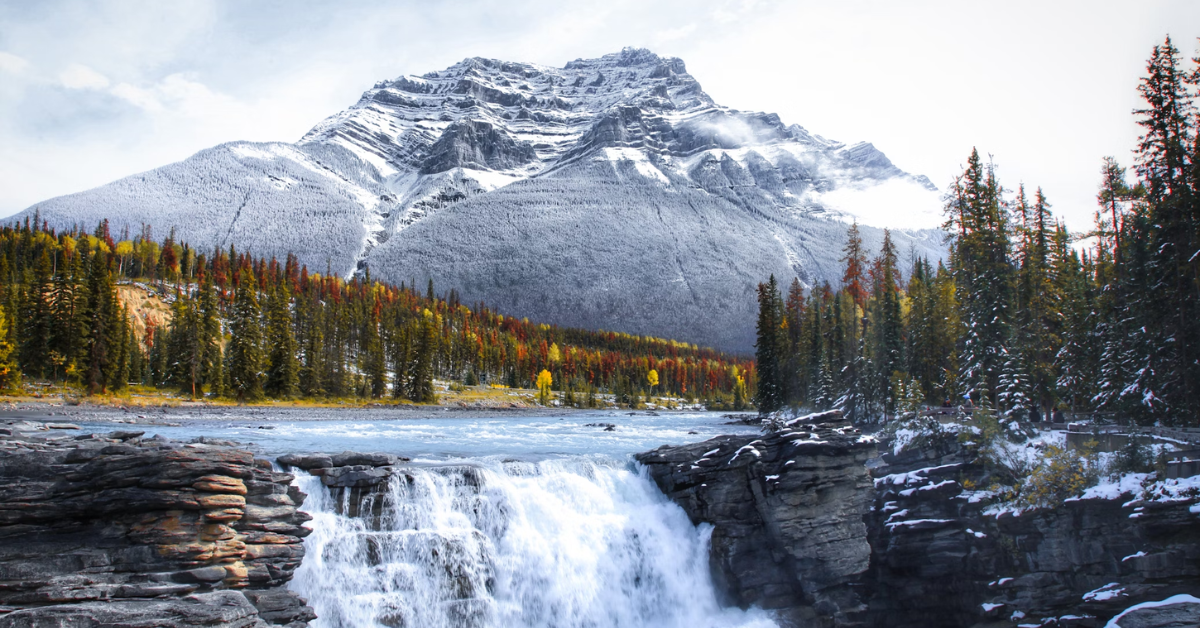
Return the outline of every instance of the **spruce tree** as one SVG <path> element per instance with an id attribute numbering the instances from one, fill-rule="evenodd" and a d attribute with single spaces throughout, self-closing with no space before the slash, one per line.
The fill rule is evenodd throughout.
<path id="1" fill-rule="evenodd" d="M 198 336 L 200 352 L 200 367 L 202 383 L 212 395 L 219 397 L 225 395 L 225 384 L 221 345 L 222 335 L 219 305 L 211 277 L 207 272 L 200 276 L 196 297 L 198 308 Z"/>
<path id="2" fill-rule="evenodd" d="M 1007 351 L 1011 311 L 1013 273 L 1009 257 L 1008 222 L 1001 195 L 1002 190 L 991 166 L 984 167 L 977 151 L 973 150 L 964 173 L 957 178 L 946 206 L 948 220 L 945 226 L 952 236 L 951 257 L 957 291 L 962 307 L 962 321 L 965 334 L 962 344 L 959 381 L 968 388 L 965 392 L 977 398 L 986 391 L 995 391 Z M 994 398 L 987 401 L 994 406 Z"/>
<path id="3" fill-rule="evenodd" d="M 898 257 L 889 230 L 885 230 L 881 251 L 877 262 L 876 295 L 877 305 L 873 308 L 874 346 L 871 354 L 876 378 L 873 388 L 878 391 L 890 391 L 893 377 L 908 377 L 904 370 L 904 324 L 901 307 L 900 278 Z M 889 394 L 883 400 L 883 412 L 889 416 L 895 413 L 895 401 Z"/>
<path id="4" fill-rule="evenodd" d="M 269 304 L 267 318 L 266 338 L 269 351 L 264 389 L 267 395 L 278 398 L 293 398 L 299 393 L 299 373 L 300 367 L 297 357 L 297 343 L 294 336 L 290 307 L 291 297 L 285 284 L 277 285 L 269 297 Z"/>
<path id="5" fill-rule="evenodd" d="M 256 282 L 253 272 L 244 268 L 240 272 L 229 323 L 231 337 L 228 346 L 226 362 L 230 395 L 240 402 L 258 401 L 263 395 L 263 383 L 264 357 L 260 307 L 256 293 Z"/>
<path id="6" fill-rule="evenodd" d="M 51 275 L 51 263 L 48 248 L 44 244 L 26 288 L 22 300 L 19 334 L 20 342 L 19 360 L 23 371 L 28 375 L 35 378 L 43 378 L 50 374 L 53 366 L 50 360 L 51 355 L 53 320 L 53 287 Z"/>
<path id="7" fill-rule="evenodd" d="M 434 314 L 427 309 L 423 313 L 419 322 L 420 328 L 409 386 L 409 397 L 412 401 L 420 403 L 433 403 L 436 399 L 434 394 L 433 383 L 434 367 L 433 363 L 437 349 L 438 338 Z"/>
<path id="8" fill-rule="evenodd" d="M 89 394 L 101 393 L 112 378 L 112 371 L 117 365 L 118 350 L 116 346 L 120 339 L 119 320 L 119 307 L 109 268 L 109 262 L 106 254 L 99 250 L 92 254 L 86 291 L 86 306 L 83 310 L 83 318 L 87 327 L 83 344 L 85 357 L 82 383 Z"/>
<path id="9" fill-rule="evenodd" d="M 758 296 L 759 312 L 757 325 L 756 356 L 758 383 L 755 395 L 755 402 L 760 414 L 765 415 L 779 410 L 784 404 L 783 376 L 780 351 L 781 340 L 782 304 L 775 277 L 771 275 L 767 283 L 758 285 Z"/>

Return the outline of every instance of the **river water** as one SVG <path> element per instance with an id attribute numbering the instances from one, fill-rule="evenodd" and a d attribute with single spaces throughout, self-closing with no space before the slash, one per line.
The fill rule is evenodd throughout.
<path id="1" fill-rule="evenodd" d="M 265 421 L 210 416 L 175 427 L 138 427 L 173 439 L 216 438 L 246 442 L 268 457 L 294 452 L 382 451 L 412 458 L 412 463 L 383 490 L 352 504 L 347 490 L 340 505 L 318 479 L 301 472 L 296 481 L 309 496 L 302 508 L 313 515 L 306 557 L 290 585 L 317 610 L 316 627 L 463 628 L 699 628 L 776 626 L 763 611 L 721 608 L 708 572 L 708 525 L 693 526 L 682 510 L 664 497 L 631 456 L 661 445 L 695 442 L 720 434 L 754 431 L 716 415 L 700 413 L 659 415 L 591 412 L 559 416 L 531 415 L 373 419 L 320 420 L 320 416 L 285 415 Z M 352 517 L 337 513 L 358 510 L 371 514 Z M 113 429 L 111 425 L 86 424 L 85 429 Z"/>

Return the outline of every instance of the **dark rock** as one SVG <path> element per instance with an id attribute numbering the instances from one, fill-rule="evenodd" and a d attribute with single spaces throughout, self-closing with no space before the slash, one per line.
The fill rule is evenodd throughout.
<path id="1" fill-rule="evenodd" d="M 978 461 L 978 452 L 948 433 L 918 441 L 901 453 L 870 460 L 874 488 L 864 466 L 874 446 L 834 415 L 770 421 L 765 436 L 724 436 L 694 445 L 662 448 L 637 456 L 663 491 L 696 521 L 713 524 L 710 559 L 715 583 L 733 603 L 774 609 L 785 626 L 860 626 L 907 628 L 1038 625 L 1098 628 L 1130 606 L 1200 591 L 1200 528 L 1195 512 L 1200 496 L 1150 503 L 1133 494 L 1114 499 L 1070 500 L 1057 507 L 986 515 L 987 495 L 964 487 L 989 486 L 996 471 Z M 1132 625 L 1196 625 L 1189 604 L 1166 610 L 1139 609 L 1126 615 Z"/>
<path id="2" fill-rule="evenodd" d="M 286 454 L 277 458 L 277 462 L 284 467 L 290 467 L 308 470 L 318 468 L 327 468 L 333 466 L 329 455 L 321 454 Z"/>
<path id="3" fill-rule="evenodd" d="M 331 460 L 332 467 L 339 467 L 356 465 L 377 467 L 394 465 L 401 460 L 398 456 L 384 453 L 362 453 L 346 451 L 340 454 L 334 455 Z"/>
<path id="4" fill-rule="evenodd" d="M 322 481 L 326 486 L 343 488 L 375 486 L 385 481 L 394 471 L 394 467 L 376 467 L 364 465 L 350 465 L 348 466 L 336 466 L 327 470 L 322 476 Z"/>
<path id="5" fill-rule="evenodd" d="M 676 447 L 664 447 L 636 456 L 664 492 L 682 506 L 694 523 L 712 523 L 710 565 L 716 583 L 732 603 L 745 607 L 752 605 L 779 611 L 782 618 L 800 624 L 824 617 L 843 624 L 853 623 L 866 608 L 855 587 L 869 567 L 870 551 L 863 516 L 868 512 L 873 490 L 864 464 L 874 453 L 874 444 L 838 416 L 760 436 L 721 436 L 702 443 Z"/>
<path id="6" fill-rule="evenodd" d="M 1119 628 L 1194 628 L 1200 625 L 1200 603 L 1190 602 L 1183 602 L 1176 604 L 1142 608 L 1126 612 L 1119 619 Z"/>

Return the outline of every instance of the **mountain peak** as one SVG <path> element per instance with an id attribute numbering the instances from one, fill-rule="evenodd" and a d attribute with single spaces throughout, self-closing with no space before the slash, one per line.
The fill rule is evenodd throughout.
<path id="1" fill-rule="evenodd" d="M 871 143 L 846 144 L 817 135 L 772 113 L 738 111 L 713 102 L 681 61 L 638 47 L 555 67 L 470 56 L 442 70 L 376 82 L 354 105 L 320 122 L 296 144 L 235 142 L 209 149 L 186 160 L 85 193 L 40 203 L 41 215 L 57 227 L 113 218 L 115 227 L 149 225 L 158 233 L 185 228 L 193 245 L 250 247 L 263 256 L 296 254 L 310 267 L 348 274 L 369 266 L 373 276 L 399 280 L 426 279 L 519 315 L 535 313 L 553 322 L 689 339 L 743 351 L 752 346 L 752 330 L 738 326 L 751 319 L 753 281 L 772 274 L 808 282 L 836 281 L 843 220 L 857 219 L 870 246 L 877 246 L 882 227 L 904 228 L 910 247 L 936 258 L 945 250 L 940 235 L 920 231 L 942 224 L 940 200 L 927 179 L 903 172 Z"/>

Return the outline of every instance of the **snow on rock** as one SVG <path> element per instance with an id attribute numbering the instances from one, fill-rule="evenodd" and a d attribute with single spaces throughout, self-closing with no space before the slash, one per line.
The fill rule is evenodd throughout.
<path id="1" fill-rule="evenodd" d="M 550 323 L 675 338 L 738 352 L 753 347 L 753 301 L 745 296 L 767 274 L 812 285 L 835 280 L 848 219 L 858 219 L 866 247 L 878 252 L 884 227 L 892 227 L 897 248 L 936 260 L 947 254 L 939 226 L 941 204 L 937 189 L 924 177 L 905 173 L 870 143 L 846 144 L 822 137 L 769 113 L 739 111 L 714 103 L 680 60 L 638 48 L 597 57 L 573 61 L 560 68 L 482 58 L 468 58 L 443 70 L 379 81 L 350 107 L 318 123 L 295 144 L 237 142 L 209 149 L 183 161 L 88 191 L 39 203 L 14 219 L 37 214 L 55 228 L 94 224 L 107 217 L 113 230 L 150 226 L 157 235 L 175 228 L 198 250 L 233 244 L 266 256 L 294 253 L 313 270 L 344 275 L 369 269 L 376 279 L 434 284 L 518 317 L 531 315 Z"/>
<path id="2" fill-rule="evenodd" d="M 1081 597 L 1085 601 L 1108 601 L 1125 595 L 1124 588 L 1120 587 L 1119 583 L 1113 582 L 1086 593 Z"/>
<path id="3" fill-rule="evenodd" d="M 1200 598 L 1187 594 L 1177 594 L 1160 601 L 1155 601 L 1145 602 L 1131 606 L 1110 620 L 1105 626 L 1105 628 L 1121 628 L 1121 620 L 1141 610 L 1150 609 L 1155 609 L 1170 606 L 1186 604 L 1191 604 L 1200 605 Z"/>

